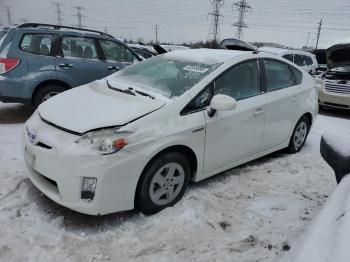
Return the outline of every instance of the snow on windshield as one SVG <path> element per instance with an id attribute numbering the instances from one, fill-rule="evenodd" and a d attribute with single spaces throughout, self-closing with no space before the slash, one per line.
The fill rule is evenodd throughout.
<path id="1" fill-rule="evenodd" d="M 135 85 L 150 91 L 159 93 L 168 98 L 178 97 L 191 88 L 218 67 L 221 63 L 204 63 L 193 60 L 181 58 L 163 56 L 159 56 L 145 61 L 125 69 L 120 72 L 113 75 L 114 80 L 126 82 L 129 82 Z"/>

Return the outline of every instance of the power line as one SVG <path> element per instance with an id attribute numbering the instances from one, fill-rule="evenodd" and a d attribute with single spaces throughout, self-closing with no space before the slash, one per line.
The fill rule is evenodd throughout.
<path id="1" fill-rule="evenodd" d="M 224 0 L 210 0 L 211 5 L 213 6 L 213 10 L 209 15 L 213 17 L 212 20 L 209 35 L 211 40 L 212 40 L 216 43 L 218 42 L 219 34 L 219 27 L 220 17 L 222 17 L 224 16 L 220 14 L 220 8 L 223 7 L 224 3 Z"/>
<path id="2" fill-rule="evenodd" d="M 159 25 L 156 24 L 154 27 L 155 27 L 155 38 L 156 36 L 155 41 L 156 45 L 158 42 L 158 35 Z"/>
<path id="3" fill-rule="evenodd" d="M 243 38 L 243 30 L 244 28 L 248 28 L 247 24 L 244 21 L 244 17 L 247 12 L 253 8 L 249 5 L 248 4 L 246 0 L 241 0 L 238 2 L 233 3 L 233 9 L 235 6 L 239 13 L 238 21 L 236 23 L 232 24 L 232 26 L 237 27 L 236 38 L 240 40 L 241 39 Z"/>
<path id="4" fill-rule="evenodd" d="M 77 11 L 77 14 L 73 16 L 76 16 L 78 19 L 78 27 L 81 28 L 83 27 L 82 22 L 82 17 L 84 17 L 86 16 L 82 14 L 82 10 L 83 10 L 85 9 L 81 6 L 74 6 L 73 9 L 74 7 Z"/>
<path id="5" fill-rule="evenodd" d="M 12 13 L 11 15 L 12 8 L 9 6 L 5 6 L 7 17 L 8 25 L 12 25 Z"/>
<path id="6" fill-rule="evenodd" d="M 55 13 L 56 11 L 57 21 L 57 25 L 62 25 L 62 12 L 63 14 L 61 7 L 63 7 L 63 3 L 59 2 L 52 1 L 52 3 L 56 8 Z"/>
<path id="7" fill-rule="evenodd" d="M 317 49 L 319 41 L 320 35 L 322 28 L 322 17 L 320 21 L 321 22 L 319 22 L 317 30 L 317 34 L 316 47 L 315 48 Z"/>

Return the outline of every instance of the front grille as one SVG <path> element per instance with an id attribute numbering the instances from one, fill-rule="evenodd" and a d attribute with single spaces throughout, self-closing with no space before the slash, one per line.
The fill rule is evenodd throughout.
<path id="1" fill-rule="evenodd" d="M 337 82 L 333 82 L 327 81 L 325 83 L 325 90 L 328 92 L 342 94 L 350 94 L 350 81 L 349 81 L 345 84 L 338 84 Z"/>

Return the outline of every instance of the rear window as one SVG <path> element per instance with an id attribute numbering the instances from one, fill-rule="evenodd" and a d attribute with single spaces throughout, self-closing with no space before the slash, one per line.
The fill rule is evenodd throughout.
<path id="1" fill-rule="evenodd" d="M 7 31 L 0 31 L 0 48 L 4 40 L 6 35 L 7 35 Z"/>
<path id="2" fill-rule="evenodd" d="M 22 39 L 22 40 L 20 44 L 20 49 L 25 52 L 42 55 L 51 55 L 52 53 L 52 49 L 55 36 L 54 35 L 46 34 L 25 34 Z"/>

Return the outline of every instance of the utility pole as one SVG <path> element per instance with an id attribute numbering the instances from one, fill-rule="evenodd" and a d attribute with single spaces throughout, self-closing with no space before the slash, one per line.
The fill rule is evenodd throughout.
<path id="1" fill-rule="evenodd" d="M 220 8 L 223 7 L 224 3 L 224 0 L 210 0 L 210 2 L 213 7 L 213 9 L 211 13 L 208 13 L 209 15 L 213 17 L 209 34 L 210 35 L 212 40 L 216 43 L 218 42 L 219 34 L 219 27 L 220 17 L 222 17 L 224 16 L 220 14 Z"/>
<path id="2" fill-rule="evenodd" d="M 82 25 L 82 17 L 84 17 L 86 16 L 82 14 L 82 10 L 84 10 L 84 8 L 80 6 L 76 6 L 72 8 L 75 8 L 77 10 L 77 14 L 73 16 L 76 16 L 78 19 L 78 27 L 80 28 L 84 27 Z"/>
<path id="3" fill-rule="evenodd" d="M 309 31 L 307 38 L 306 44 L 305 46 L 307 49 L 309 40 L 310 34 L 310 33 Z"/>
<path id="4" fill-rule="evenodd" d="M 53 0 L 52 4 L 56 7 L 55 13 L 56 11 L 57 21 L 57 25 L 60 25 L 61 27 L 62 23 L 62 11 L 61 7 L 63 7 L 63 3 L 59 2 L 54 2 Z"/>
<path id="5" fill-rule="evenodd" d="M 158 24 L 154 26 L 155 28 L 155 35 L 156 39 L 155 42 L 157 45 L 158 41 L 158 35 L 159 25 Z"/>
<path id="6" fill-rule="evenodd" d="M 234 2 L 233 4 L 233 8 L 235 8 L 239 11 L 239 15 L 238 20 L 236 23 L 232 24 L 232 26 L 237 27 L 236 38 L 240 40 L 243 38 L 243 30 L 244 28 L 248 28 L 247 24 L 244 21 L 244 17 L 247 12 L 253 8 L 249 5 L 248 4 L 246 0 L 241 0 L 237 2 Z"/>
<path id="7" fill-rule="evenodd" d="M 11 11 L 11 7 L 9 6 L 5 6 L 7 17 L 8 25 L 12 25 L 12 19 L 11 16 L 12 18 Z"/>
<path id="8" fill-rule="evenodd" d="M 318 25 L 317 32 L 317 36 L 316 45 L 315 49 L 317 49 L 319 41 L 320 35 L 322 28 L 322 26 L 323 22 L 322 17 Z"/>

